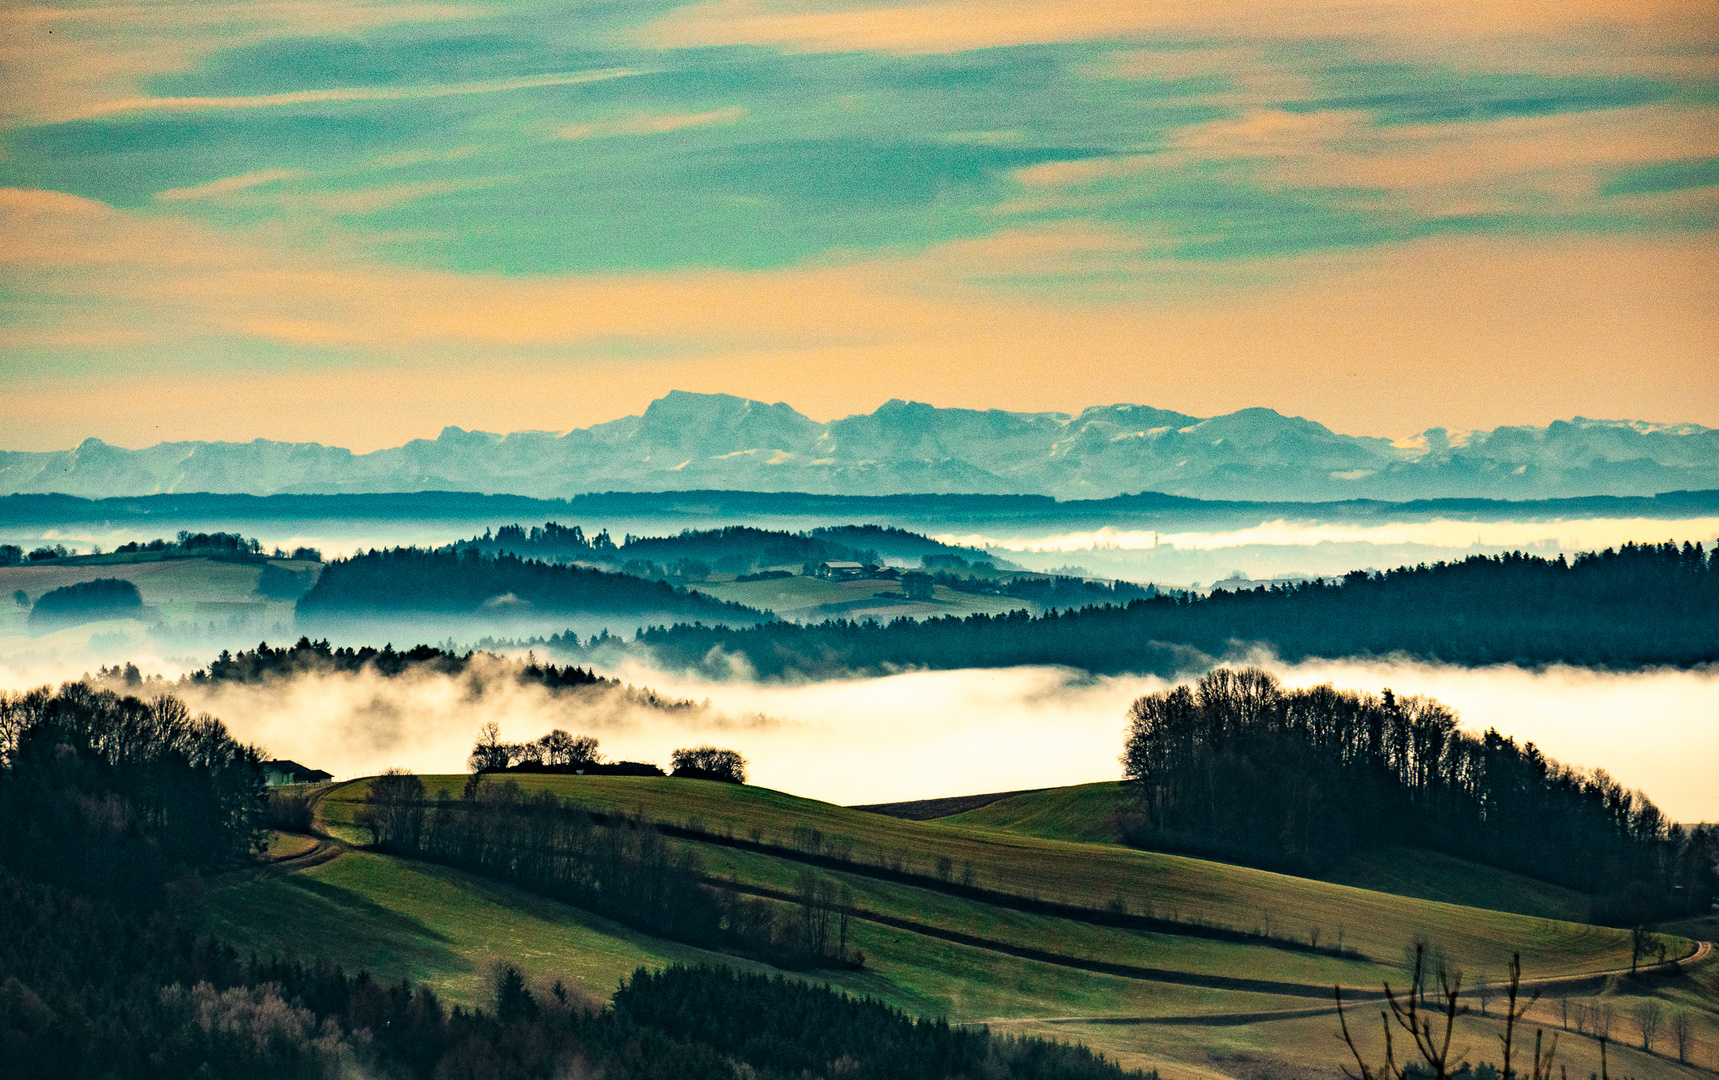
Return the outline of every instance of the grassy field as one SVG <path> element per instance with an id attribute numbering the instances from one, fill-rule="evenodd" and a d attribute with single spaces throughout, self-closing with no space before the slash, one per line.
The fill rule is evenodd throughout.
<path id="1" fill-rule="evenodd" d="M 261 596 L 255 591 L 262 569 L 260 565 L 195 558 L 140 560 L 130 555 L 108 555 L 71 564 L 48 563 L 0 569 L 0 635 L 26 634 L 28 609 L 11 599 L 21 590 L 31 603 L 53 589 L 99 578 L 120 578 L 135 583 L 146 609 L 146 622 L 160 620 L 168 624 L 225 624 L 235 618 L 267 630 L 278 624 L 289 629 L 293 626 L 293 602 Z M 320 563 L 270 560 L 287 571 L 319 573 Z M 123 633 L 125 626 L 106 629 Z"/>
<path id="2" fill-rule="evenodd" d="M 995 614 L 1023 608 L 1038 611 L 1034 604 L 1013 597 L 965 593 L 937 586 L 930 601 L 908 601 L 902 597 L 899 583 L 877 580 L 837 582 L 796 575 L 792 577 L 750 582 L 700 582 L 691 587 L 714 597 L 774 611 L 780 618 L 813 623 L 832 618 L 889 620 L 899 616 L 921 618 L 980 613 Z"/>
<path id="3" fill-rule="evenodd" d="M 858 812 L 767 790 L 695 781 L 602 777 L 526 776 L 521 787 L 550 790 L 588 806 L 789 847 L 816 828 L 824 845 L 936 873 L 936 855 L 948 856 L 957 881 L 970 861 L 978 884 L 1025 896 L 1055 892 L 1079 902 L 1151 897 L 1189 917 L 1257 920 L 1272 911 L 1322 919 L 1383 963 L 1342 959 L 1253 943 L 1134 931 L 1029 912 L 854 871 L 817 870 L 850 886 L 858 910 L 911 924 L 856 918 L 849 939 L 867 955 L 864 970 L 796 975 L 876 997 L 917 1013 L 1086 1043 L 1130 1065 L 1160 1069 L 1166 1078 L 1332 1075 L 1342 1049 L 1324 999 L 1244 985 L 1187 985 L 1176 973 L 1367 987 L 1402 979 L 1396 964 L 1403 944 L 1419 932 L 1438 942 L 1473 974 L 1494 974 L 1511 948 L 1521 948 L 1529 976 L 1627 967 L 1627 935 L 1568 922 L 1454 905 L 1084 841 L 1078 809 L 1103 804 L 1106 784 L 1034 794 L 1013 808 L 996 804 L 949 821 L 918 823 Z M 209 889 L 204 907 L 207 926 L 250 950 L 318 955 L 384 978 L 421 980 L 454 1002 L 481 1003 L 489 964 L 507 956 L 535 979 L 561 978 L 603 998 L 635 967 L 715 958 L 701 950 L 650 937 L 568 906 L 459 871 L 356 851 L 298 872 L 279 869 L 235 875 Z M 1619 1045 L 1640 1041 L 1632 1018 L 1637 1003 L 1652 997 L 1666 1010 L 1691 1009 L 1702 1045 L 1719 1042 L 1719 963 L 1672 978 L 1611 979 L 1602 995 L 1573 999 L 1572 1007 L 1609 1008 L 1613 1018 L 1610 1072 L 1640 1079 L 1699 1075 L 1669 1058 L 1669 1036 L 1662 1031 L 1654 1056 Z M 710 875 L 756 888 L 790 890 L 802 864 L 776 854 L 713 842 L 692 842 Z M 361 781 L 332 788 L 320 806 L 329 831 L 357 841 L 350 815 L 368 786 Z M 1010 948 L 1041 949 L 1069 958 L 1162 969 L 1162 977 L 1129 977 L 1016 955 Z M 1562 1035 L 1560 1058 L 1577 1077 L 1598 1069 L 1596 1043 L 1572 1031 Z M 1458 1030 L 1475 1060 L 1495 1058 L 1497 1020 L 1469 1017 Z M 1555 1027 L 1573 1014 L 1548 998 L 1531 1019 Z M 1355 1011 L 1368 1039 L 1376 1041 L 1376 1004 Z M 426 777 L 430 791 L 463 786 L 462 777 Z M 1464 887 L 1478 887 L 1480 871 L 1469 866 Z M 950 931 L 993 944 L 949 940 Z"/>
<path id="4" fill-rule="evenodd" d="M 793 849 L 816 830 L 824 850 L 845 851 L 861 873 L 865 865 L 884 865 L 931 877 L 941 874 L 996 892 L 1102 910 L 1119 903 L 1129 912 L 1308 942 L 1316 928 L 1323 944 L 1342 942 L 1375 959 L 1394 964 L 1417 936 L 1436 942 L 1468 970 L 1500 969 L 1513 951 L 1521 951 L 1525 968 L 1535 975 L 1550 976 L 1629 965 L 1629 935 L 1624 931 L 1408 897 L 1189 858 L 1139 851 L 1108 844 L 1079 843 L 966 824 L 909 821 L 865 813 L 764 789 L 711 782 L 642 778 L 525 775 L 517 780 L 526 791 L 546 790 L 593 809 L 639 815 L 651 821 Z M 359 782 L 336 789 L 322 804 L 331 824 L 346 821 L 367 787 Z M 457 791 L 465 777 L 425 777 L 428 789 Z"/>
<path id="5" fill-rule="evenodd" d="M 713 954 L 640 935 L 599 917 L 508 886 L 453 870 L 354 851 L 326 863 L 295 872 L 249 872 L 220 881 L 204 898 L 205 927 L 250 952 L 323 958 L 391 983 L 406 979 L 427 984 L 451 1002 L 473 1005 L 486 1001 L 485 968 L 504 957 L 531 977 L 564 978 L 603 998 L 640 965 L 656 967 L 675 961 L 693 963 L 717 959 Z"/>
<path id="6" fill-rule="evenodd" d="M 1587 896 L 1575 891 L 1469 861 L 1419 849 L 1389 847 L 1352 856 L 1320 876 L 1321 880 L 1378 892 L 1572 922 L 1586 922 L 1592 904 Z M 1115 843 L 1118 839 L 1115 821 L 1125 802 L 1124 785 L 1117 781 L 1051 789 L 1010 797 L 971 811 L 940 819 L 944 823 L 999 829 L 1042 838 L 1091 843 Z"/>

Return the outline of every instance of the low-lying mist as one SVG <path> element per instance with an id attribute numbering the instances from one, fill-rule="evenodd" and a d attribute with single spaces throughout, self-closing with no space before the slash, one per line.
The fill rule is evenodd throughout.
<path id="1" fill-rule="evenodd" d="M 144 672 L 161 672 L 191 708 L 221 717 L 237 735 L 282 756 L 345 778 L 399 766 L 422 772 L 461 772 L 480 725 L 494 719 L 509 742 L 533 739 L 556 727 L 597 737 L 607 758 L 666 763 L 673 748 L 704 743 L 733 747 L 748 759 L 753 783 L 847 805 L 1117 779 L 1126 707 L 1137 696 L 1166 687 L 1165 680 L 1145 676 L 1097 677 L 1057 667 L 953 670 L 791 684 L 706 679 L 629 660 L 607 675 L 689 705 L 669 709 L 622 690 L 551 691 L 512 680 L 504 661 L 482 662 L 458 677 L 419 671 L 389 679 L 373 673 L 315 675 L 255 684 L 196 686 L 171 682 L 183 669 L 139 657 Z M 1294 665 L 1252 656 L 1292 687 L 1330 682 L 1340 687 L 1433 696 L 1453 708 L 1470 731 L 1495 727 L 1571 765 L 1603 767 L 1626 786 L 1643 789 L 1665 812 L 1682 821 L 1719 820 L 1719 789 L 1712 766 L 1719 758 L 1719 671 L 1662 669 L 1622 674 L 1556 666 L 1538 671 L 1505 666 L 1473 669 L 1400 661 L 1310 661 Z M 83 675 L 84 670 L 44 663 L 7 667 L 0 661 L 0 687 L 18 689 Z"/>
<path id="2" fill-rule="evenodd" d="M 1357 569 L 1378 569 L 1521 550 L 1548 558 L 1636 542 L 1712 542 L 1719 533 L 1719 517 L 1672 520 L 1608 518 L 1537 521 L 1390 521 L 1367 524 L 1276 520 L 1241 529 L 1200 531 L 1157 531 L 1108 527 L 1087 531 L 1004 532 L 936 535 L 940 542 L 986 548 L 1032 570 L 1053 571 L 1072 562 L 1095 574 L 1134 580 L 1208 584 L 1236 572 L 1259 578 L 1298 574 L 1332 577 Z"/>

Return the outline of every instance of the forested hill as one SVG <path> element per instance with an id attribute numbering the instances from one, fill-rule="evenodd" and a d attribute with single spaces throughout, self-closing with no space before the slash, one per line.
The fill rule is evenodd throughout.
<path id="1" fill-rule="evenodd" d="M 605 530 L 588 536 L 579 525 L 565 526 L 549 520 L 542 528 L 510 524 L 454 546 L 489 554 L 506 553 L 552 562 L 574 561 L 599 565 L 644 577 L 697 577 L 712 571 L 741 574 L 760 568 L 811 565 L 830 560 L 849 560 L 873 564 L 892 559 L 902 563 L 954 554 L 964 566 L 968 560 L 998 561 L 982 549 L 948 545 L 911 531 L 876 525 L 847 525 L 794 532 L 736 525 L 706 530 L 686 529 L 668 536 L 625 536 L 618 545 Z"/>
<path id="2" fill-rule="evenodd" d="M 335 648 L 326 640 L 314 641 L 302 636 L 291 648 L 272 648 L 265 642 L 254 649 L 233 654 L 225 650 L 204 669 L 199 669 L 184 678 L 191 683 L 259 683 L 275 679 L 288 679 L 304 675 L 349 674 L 370 671 L 389 679 L 418 672 L 456 676 L 468 671 L 479 654 L 469 651 L 462 653 L 421 644 L 400 652 L 388 645 L 380 650 L 370 646 Z M 542 685 L 552 690 L 589 686 L 620 686 L 618 682 L 577 667 L 506 660 L 494 654 L 482 654 L 485 659 L 506 664 L 518 682 Z"/>
<path id="3" fill-rule="evenodd" d="M 1056 663 L 1103 673 L 1131 671 L 1168 675 L 1202 666 L 1242 645 L 1266 644 L 1284 658 L 1402 655 L 1462 665 L 1563 663 L 1614 668 L 1719 662 L 1719 558 L 1709 558 L 1700 545 L 1633 545 L 1553 560 L 1517 553 L 1373 573 L 1354 571 L 1342 579 L 1199 596 L 1166 596 L 1031 617 L 1025 613 L 881 624 L 834 621 L 812 626 L 776 623 L 739 630 L 681 625 L 645 631 L 641 641 L 661 664 L 698 667 L 714 648 L 745 656 L 760 676 L 823 675 L 904 667 L 950 669 Z M 582 653 L 571 639 L 563 652 Z"/>
<path id="4" fill-rule="evenodd" d="M 767 613 L 665 583 L 623 574 L 523 559 L 510 554 L 486 556 L 476 551 L 431 551 L 412 547 L 364 553 L 326 564 L 314 587 L 296 604 L 300 616 L 412 611 L 452 613 L 486 610 L 499 615 L 515 609 L 542 612 L 639 612 L 748 623 L 773 618 Z"/>

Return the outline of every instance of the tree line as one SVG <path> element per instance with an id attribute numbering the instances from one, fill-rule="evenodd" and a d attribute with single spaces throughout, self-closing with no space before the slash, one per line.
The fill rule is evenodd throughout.
<path id="1" fill-rule="evenodd" d="M 641 611 L 749 623 L 771 618 L 770 614 L 738 604 L 720 601 L 669 583 L 579 566 L 555 564 L 506 553 L 487 555 L 474 548 L 431 550 L 403 547 L 357 554 L 327 563 L 314 586 L 296 603 L 299 616 L 346 615 L 393 611 L 476 612 L 498 597 L 540 611 Z"/>
<path id="2" fill-rule="evenodd" d="M 1166 676 L 1204 667 L 1244 643 L 1266 644 L 1284 659 L 1400 654 L 1461 665 L 1565 663 L 1618 669 L 1663 664 L 1686 666 L 1719 661 L 1719 562 L 1696 544 L 1637 545 L 1552 559 L 1516 553 L 1372 572 L 1354 571 L 1342 578 L 1198 595 L 1186 592 L 1032 616 L 1024 612 L 888 622 L 833 620 L 814 625 L 777 622 L 744 628 L 681 624 L 648 628 L 636 643 L 661 664 L 699 669 L 714 652 L 743 655 L 760 675 L 820 677 L 914 667 L 935 669 L 1056 663 L 1102 673 L 1141 672 Z M 570 634 L 558 644 L 575 659 L 588 654 Z M 626 646 L 612 641 L 596 648 L 611 651 Z"/>
<path id="3" fill-rule="evenodd" d="M 1384 843 L 1430 848 L 1552 882 L 1595 896 L 1595 917 L 1622 925 L 1705 913 L 1719 892 L 1719 831 L 1709 825 L 1687 830 L 1673 823 L 1641 793 L 1628 791 L 1602 770 L 1585 771 L 1561 764 L 1491 729 L 1480 736 L 1461 731 L 1451 710 L 1429 698 L 1363 694 L 1326 686 L 1289 690 L 1264 670 L 1219 668 L 1188 685 L 1141 697 L 1130 708 L 1123 764 L 1134 798 L 1125 833 L 1137 845 L 1197 852 L 1296 872 L 1324 867 L 1348 854 Z"/>
<path id="4" fill-rule="evenodd" d="M 455 676 L 465 673 L 479 654 L 421 644 L 400 652 L 390 646 L 333 647 L 327 639 L 314 641 L 303 635 L 293 646 L 275 648 L 262 641 L 255 649 L 234 653 L 225 649 L 208 666 L 187 676 L 192 683 L 256 683 L 274 679 L 311 675 L 370 671 L 390 679 L 410 673 L 433 673 Z M 604 678 L 585 668 L 540 663 L 533 659 L 516 667 L 515 676 L 522 683 L 541 685 L 553 689 L 593 686 L 620 686 L 615 680 Z M 490 660 L 502 659 L 489 653 Z"/>
<path id="5" fill-rule="evenodd" d="M 558 728 L 537 739 L 515 744 L 501 739 L 499 724 L 493 721 L 484 724 L 467 763 L 472 774 L 511 772 L 675 777 L 745 784 L 747 763 L 742 755 L 731 749 L 708 746 L 675 749 L 671 756 L 671 773 L 665 774 L 661 768 L 651 763 L 628 761 L 606 761 L 598 750 L 599 740 L 587 734 L 573 735 Z"/>
<path id="6" fill-rule="evenodd" d="M 18 694 L 0 694 L 0 862 L 29 877 L 129 903 L 145 903 L 187 872 L 219 869 L 244 862 L 263 837 L 264 778 L 257 749 L 237 742 L 219 721 L 207 715 L 193 716 L 178 699 L 166 694 L 149 700 L 96 690 L 83 683 L 67 683 L 57 691 L 44 688 Z"/>
<path id="7" fill-rule="evenodd" d="M 702 861 L 691 848 L 671 842 L 643 819 L 597 813 L 565 802 L 549 792 L 525 794 L 514 781 L 487 782 L 476 772 L 457 798 L 444 791 L 428 799 L 420 777 L 397 770 L 374 779 L 358 818 L 378 848 L 479 872 L 602 914 L 649 933 L 705 947 L 730 950 L 788 968 L 861 966 L 864 958 L 847 943 L 847 909 L 852 902 L 806 871 L 798 904 L 784 905 L 713 887 L 706 882 Z"/>
<path id="8" fill-rule="evenodd" d="M 605 564 L 642 577 L 702 577 L 713 570 L 740 574 L 761 566 L 802 564 L 833 560 L 877 562 L 877 551 L 810 534 L 736 526 L 705 530 L 684 530 L 677 535 L 658 537 L 626 535 L 618 546 L 605 530 L 588 538 L 579 526 L 565 527 L 549 521 L 541 528 L 510 524 L 456 545 L 462 549 L 474 549 L 488 554 L 504 552 L 556 561 L 581 561 Z"/>

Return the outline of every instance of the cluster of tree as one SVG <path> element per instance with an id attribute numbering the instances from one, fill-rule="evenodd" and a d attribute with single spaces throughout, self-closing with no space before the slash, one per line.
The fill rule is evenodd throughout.
<path id="1" fill-rule="evenodd" d="M 172 540 L 160 538 L 147 541 L 130 541 L 115 548 L 112 554 L 169 558 L 198 557 L 255 562 L 265 559 L 260 541 L 228 532 L 196 533 L 182 530 Z M 0 545 L 0 566 L 69 558 L 77 554 L 61 544 L 36 548 L 27 555 L 17 545 Z M 289 552 L 277 547 L 267 559 L 321 562 L 321 552 L 316 548 L 300 546 Z M 92 553 L 99 556 L 103 553 L 101 546 L 95 546 Z"/>
<path id="2" fill-rule="evenodd" d="M 1146 599 L 1157 595 L 1156 586 L 1145 586 L 1122 580 L 1100 581 L 1068 576 L 1030 574 L 999 577 L 959 576 L 946 572 L 926 575 L 932 584 L 967 593 L 1003 595 L 1030 600 L 1046 608 L 1075 608 L 1098 605 L 1120 605 L 1135 599 Z"/>
<path id="3" fill-rule="evenodd" d="M 827 988 L 809 988 L 777 976 L 732 973 L 724 969 L 676 967 L 653 973 L 642 969 L 616 994 L 614 1008 L 648 1026 L 667 1030 L 695 1017 L 700 1034 L 723 1053 L 745 1062 L 768 1077 L 843 1076 L 897 1080 L 953 1080 L 957 1078 L 1092 1078 L 1121 1076 L 1121 1071 L 1084 1047 L 1032 1039 L 999 1038 L 982 1027 L 953 1027 L 942 1020 L 918 1020 L 871 998 L 860 1002 Z"/>
<path id="4" fill-rule="evenodd" d="M 26 562 L 38 562 L 69 557 L 74 553 L 62 545 L 42 546 L 30 551 L 27 555 L 21 546 L 10 544 L 0 544 L 0 566 L 20 565 Z"/>
<path id="5" fill-rule="evenodd" d="M 506 552 L 488 556 L 474 547 L 435 551 L 406 547 L 365 553 L 327 563 L 313 588 L 297 602 L 300 616 L 360 614 L 381 611 L 475 612 L 488 607 L 502 615 L 512 606 L 541 611 L 601 611 L 658 612 L 751 624 L 771 616 L 740 604 L 724 602 L 663 582 L 583 567 L 530 560 Z"/>
<path id="6" fill-rule="evenodd" d="M 1460 730 L 1450 709 L 1429 698 L 1363 694 L 1324 686 L 1292 691 L 1263 670 L 1218 668 L 1190 685 L 1144 696 L 1131 705 L 1123 764 L 1136 796 L 1128 837 L 1139 845 L 1199 852 L 1288 870 L 1316 867 L 1371 845 L 1389 843 L 1429 848 L 1487 863 L 1596 895 L 1596 916 L 1624 924 L 1706 912 L 1719 891 L 1719 829 L 1674 826 L 1644 795 L 1626 790 L 1602 771 L 1568 768 L 1491 730 L 1478 737 Z"/>
<path id="7" fill-rule="evenodd" d="M 534 526 L 527 528 L 517 524 L 501 526 L 493 535 L 487 529 L 483 538 L 476 537 L 460 546 L 469 546 L 488 553 L 506 551 L 555 560 L 570 559 L 613 562 L 617 547 L 606 529 L 591 537 L 586 537 L 581 527 L 576 525 L 569 527 L 550 521 L 540 528 Z"/>
<path id="8" fill-rule="evenodd" d="M 188 678 L 193 683 L 251 683 L 309 675 L 368 671 L 390 678 L 412 673 L 463 674 L 472 664 L 477 654 L 420 644 L 406 651 L 394 651 L 391 646 L 334 647 L 325 639 L 314 641 L 303 635 L 292 647 L 274 648 L 263 642 L 254 649 L 234 654 L 225 649 L 207 668 L 193 672 Z M 521 683 L 541 685 L 553 689 L 620 685 L 583 668 L 540 663 L 534 659 L 516 668 L 514 675 Z"/>
<path id="9" fill-rule="evenodd" d="M 158 538 L 147 542 L 133 541 L 115 548 L 114 552 L 122 554 L 152 552 L 247 555 L 258 555 L 261 551 L 261 543 L 255 539 L 248 539 L 237 533 L 216 532 L 212 533 L 191 533 L 181 529 L 174 540 L 170 541 Z"/>
<path id="10" fill-rule="evenodd" d="M 33 605 L 28 622 L 34 628 L 51 628 L 102 619 L 143 617 L 143 605 L 139 590 L 129 579 L 100 578 L 54 589 L 40 596 Z"/>
<path id="11" fill-rule="evenodd" d="M 44 688 L 20 694 L 0 694 L 0 862 L 30 877 L 133 902 L 145 901 L 185 872 L 229 865 L 245 859 L 262 838 L 265 782 L 257 750 L 236 742 L 217 719 L 191 715 L 179 699 L 165 695 L 146 701 L 69 682 L 56 691 Z"/>
<path id="12" fill-rule="evenodd" d="M 813 626 L 779 622 L 741 629 L 688 625 L 647 629 L 640 642 L 661 663 L 696 669 L 715 650 L 746 657 L 758 674 L 822 676 L 905 667 L 946 668 L 1060 664 L 1100 672 L 1132 671 L 1171 675 L 1223 655 L 1240 643 L 1265 643 L 1286 659 L 1401 653 L 1460 665 L 1565 663 L 1594 666 L 1691 665 L 1719 661 L 1719 558 L 1709 558 L 1700 545 L 1630 545 L 1566 559 L 1513 554 L 1372 573 L 1356 571 L 1339 580 L 1221 592 L 1205 597 L 1181 593 L 1031 617 L 1024 612 L 877 623 L 834 620 Z"/>
<path id="13" fill-rule="evenodd" d="M 746 761 L 736 750 L 707 746 L 677 749 L 672 752 L 671 758 L 672 776 L 680 778 L 707 779 L 740 784 L 744 784 L 746 777 Z"/>
<path id="14" fill-rule="evenodd" d="M 674 844 L 642 819 L 606 816 L 566 803 L 548 791 L 526 796 L 513 781 L 484 783 L 477 773 L 459 797 L 427 798 L 420 778 L 397 770 L 374 779 L 358 820 L 380 848 L 483 873 L 599 913 L 650 933 L 707 947 L 731 950 L 789 968 L 858 966 L 864 959 L 846 945 L 846 904 L 831 888 L 818 889 L 814 878 L 801 904 L 783 905 L 714 887 L 706 881 L 702 862 L 691 848 Z"/>
<path id="15" fill-rule="evenodd" d="M 490 999 L 483 1008 L 447 1007 L 428 987 L 381 983 L 364 974 L 290 958 L 247 959 L 213 939 L 197 936 L 166 911 L 141 916 L 0 870 L 0 1039 L 8 1075 L 116 1079 L 336 1080 L 357 1075 L 389 1080 L 501 1077 L 535 1080 L 591 1075 L 648 1080 L 732 1080 L 740 1074 L 775 1080 L 821 1075 L 867 1080 L 923 1076 L 954 1080 L 1108 1080 L 1128 1075 L 1082 1048 L 1032 1039 L 1019 1040 L 923 1021 L 827 989 L 707 967 L 635 974 L 606 1008 L 558 981 L 533 986 L 505 962 L 492 970 Z M 916 1071 L 927 1053 L 950 1067 L 934 1073 Z"/>
<path id="16" fill-rule="evenodd" d="M 499 725 L 492 720 L 483 726 L 468 761 L 468 769 L 474 773 L 508 771 L 584 773 L 597 770 L 603 763 L 597 738 L 583 734 L 575 736 L 561 729 L 554 730 L 538 739 L 523 743 L 509 743 L 501 740 Z M 653 773 L 661 776 L 661 770 L 652 766 Z"/>
<path id="17" fill-rule="evenodd" d="M 506 552 L 551 560 L 596 562 L 644 577 L 700 578 L 713 570 L 739 574 L 758 567 L 811 563 L 832 560 L 877 561 L 876 550 L 857 548 L 839 541 L 810 534 L 765 530 L 745 525 L 708 530 L 684 530 L 675 536 L 657 537 L 627 535 L 617 547 L 605 531 L 588 540 L 577 526 L 567 528 L 550 521 L 541 529 L 510 525 L 457 545 L 489 553 Z"/>
<path id="18" fill-rule="evenodd" d="M 664 776 L 662 768 L 648 762 L 604 761 L 597 738 L 556 729 L 535 740 L 514 744 L 501 739 L 499 724 L 493 721 L 484 724 L 466 764 L 473 774 L 500 772 L 574 773 L 595 775 Z M 744 784 L 746 776 L 746 760 L 734 750 L 709 746 L 675 749 L 670 758 L 673 778 L 707 779 Z"/>

